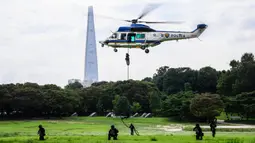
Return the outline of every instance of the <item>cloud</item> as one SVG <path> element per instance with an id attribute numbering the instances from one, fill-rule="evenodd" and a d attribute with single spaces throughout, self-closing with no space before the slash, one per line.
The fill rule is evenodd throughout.
<path id="1" fill-rule="evenodd" d="M 21 1 L 17 0 L 9 0 L 1 2 L 0 9 L 0 15 L 1 19 L 0 28 L 0 64 L 1 68 L 0 73 L 0 83 L 17 82 L 37 82 L 41 84 L 51 83 L 63 86 L 67 84 L 67 80 L 71 78 L 76 78 L 83 79 L 84 65 L 85 47 L 87 8 L 90 4 L 94 6 L 96 37 L 97 41 L 103 40 L 111 34 L 110 30 L 115 31 L 120 26 L 130 24 L 121 21 L 105 19 L 98 15 L 104 15 L 124 19 L 132 19 L 137 17 L 147 3 L 164 3 L 161 7 L 152 12 L 143 19 L 146 20 L 177 20 L 186 21 L 186 23 L 179 25 L 148 25 L 155 29 L 166 30 L 191 31 L 195 29 L 197 24 L 203 22 L 209 25 L 208 29 L 200 36 L 201 42 L 197 39 L 179 41 L 167 42 L 150 49 L 150 54 L 145 54 L 141 49 L 134 49 L 130 50 L 131 65 L 130 66 L 130 77 L 134 79 L 141 79 L 147 76 L 152 76 L 160 66 L 166 65 L 173 67 L 188 66 L 195 69 L 210 65 L 219 70 L 229 68 L 228 64 L 231 59 L 239 59 L 244 52 L 255 52 L 253 45 L 255 44 L 253 39 L 254 35 L 255 3 L 253 0 L 212 0 L 208 1 L 198 0 L 182 0 L 176 1 L 170 0 L 125 0 L 119 1 L 115 0 L 103 1 L 95 0 L 91 1 L 77 0 L 25 0 Z M 112 48 L 102 47 L 97 43 L 99 74 L 99 80 L 111 80 L 113 81 L 126 79 L 127 69 L 125 63 L 125 57 L 126 49 L 120 49 L 116 54 Z"/>

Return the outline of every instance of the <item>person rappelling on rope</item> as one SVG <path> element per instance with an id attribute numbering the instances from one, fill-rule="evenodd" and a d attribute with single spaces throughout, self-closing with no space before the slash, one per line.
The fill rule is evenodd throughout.
<path id="1" fill-rule="evenodd" d="M 121 120 L 126 127 L 129 128 L 130 128 L 131 134 L 132 135 L 134 135 L 134 131 L 136 134 L 137 135 L 139 136 L 139 132 L 135 129 L 135 126 L 131 123 L 129 127 L 123 120 L 125 118 L 121 118 Z"/>
<path id="2" fill-rule="evenodd" d="M 125 57 L 126 63 L 129 67 L 130 63 L 130 60 L 129 55 L 130 54 L 126 53 L 126 59 Z"/>

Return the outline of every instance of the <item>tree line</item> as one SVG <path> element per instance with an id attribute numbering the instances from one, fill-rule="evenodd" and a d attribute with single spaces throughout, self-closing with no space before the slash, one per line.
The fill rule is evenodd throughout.
<path id="1" fill-rule="evenodd" d="M 233 114 L 237 114 L 241 117 L 247 119 L 255 116 L 255 66 L 254 55 L 251 53 L 244 53 L 240 60 L 234 60 L 230 61 L 230 69 L 219 71 L 209 66 L 196 70 L 187 67 L 171 68 L 167 66 L 163 66 L 157 69 L 155 74 L 151 77 L 147 77 L 142 80 L 131 80 L 112 82 L 100 81 L 102 82 L 93 83 L 91 87 L 83 88 L 81 84 L 77 82 L 67 85 L 63 88 L 53 84 L 39 85 L 37 83 L 11 84 L 4 84 L 0 85 L 0 115 L 2 119 L 9 118 L 58 117 L 70 116 L 74 112 L 82 116 L 91 114 L 93 112 L 97 112 L 98 115 L 105 115 L 109 112 L 113 112 L 117 115 L 124 115 L 138 113 L 151 113 L 155 116 L 171 117 L 180 120 L 199 120 L 204 121 L 209 120 L 225 112 L 228 117 Z"/>

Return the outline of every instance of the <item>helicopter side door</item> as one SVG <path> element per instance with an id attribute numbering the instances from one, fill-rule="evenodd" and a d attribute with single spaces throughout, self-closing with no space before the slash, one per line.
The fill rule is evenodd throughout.
<path id="1" fill-rule="evenodd" d="M 135 42 L 136 33 L 128 33 L 127 37 L 127 41 L 128 43 L 133 42 Z"/>

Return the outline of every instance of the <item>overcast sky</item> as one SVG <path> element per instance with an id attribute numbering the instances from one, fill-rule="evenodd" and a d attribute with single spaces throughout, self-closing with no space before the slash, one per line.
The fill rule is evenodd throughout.
<path id="1" fill-rule="evenodd" d="M 40 84 L 46 84 L 50 83 L 62 86 L 66 85 L 68 80 L 72 78 L 83 79 L 84 70 L 85 43 L 87 12 L 87 8 L 90 4 L 94 6 L 96 36 L 99 72 L 99 80 L 113 81 L 120 80 L 125 80 L 127 77 L 125 58 L 126 49 L 120 49 L 116 54 L 112 48 L 104 47 L 102 48 L 98 41 L 103 40 L 111 34 L 110 30 L 115 31 L 120 26 L 130 25 L 129 23 L 103 18 L 96 15 L 104 15 L 122 19 L 129 19 L 136 18 L 147 3 L 155 2 L 155 0 L 95 0 L 91 1 L 85 0 L 2 0 L 0 3 L 0 19 L 0 83 L 13 83 L 36 82 Z M 165 4 L 148 15 L 142 20 L 152 20 L 157 21 L 168 20 L 166 21 L 175 20 L 185 21 L 185 23 L 180 25 L 148 25 L 155 29 L 162 30 L 193 31 L 198 23 L 202 22 L 208 24 L 208 29 L 200 36 L 201 42 L 197 39 L 167 42 L 155 47 L 150 48 L 150 54 L 145 54 L 144 50 L 136 49 L 130 50 L 131 65 L 130 66 L 130 78 L 139 79 L 152 76 L 160 66 L 166 65 L 172 67 L 190 67 L 194 69 L 198 69 L 205 66 L 212 66 L 218 70 L 229 69 L 229 63 L 231 59 L 239 59 L 245 51 L 255 53 L 255 0 L 157 0 L 157 3 L 163 3 Z"/>

